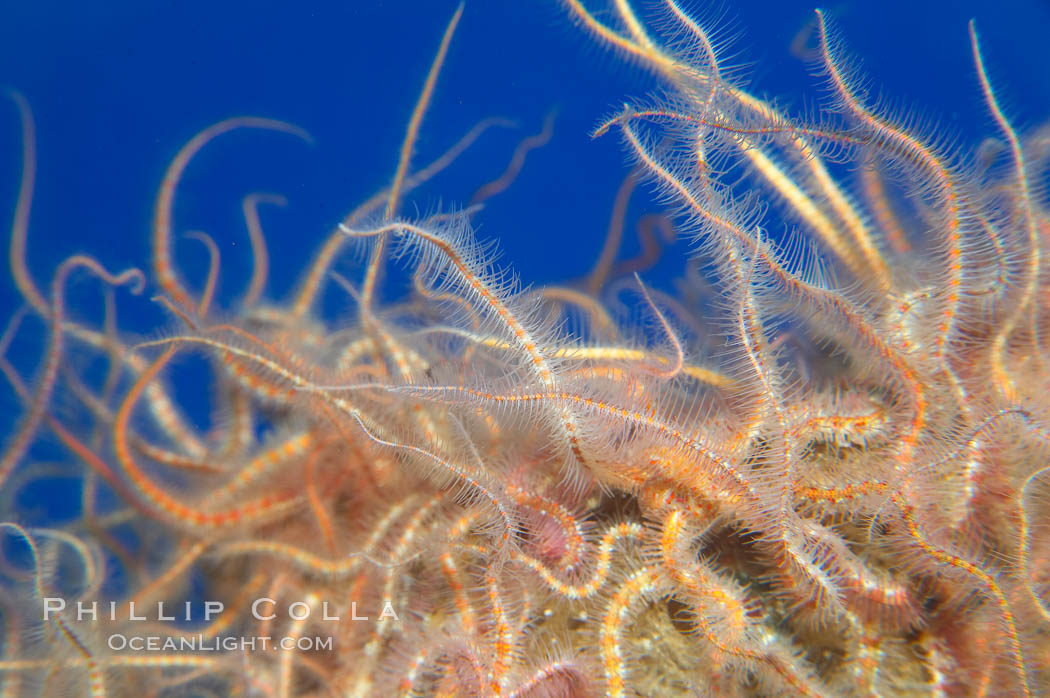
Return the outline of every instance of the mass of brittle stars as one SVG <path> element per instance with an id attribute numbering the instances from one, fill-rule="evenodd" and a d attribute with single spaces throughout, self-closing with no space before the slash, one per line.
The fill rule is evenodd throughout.
<path id="1" fill-rule="evenodd" d="M 25 266 L 34 160 L 32 119 L 23 98 L 24 174 L 9 247 L 13 278 L 25 301 L 0 341 L 5 351 L 27 316 L 42 322 L 45 349 L 31 384 L 6 358 L 1 366 L 24 410 L 0 459 L 4 511 L 0 583 L 2 695 L 462 695 L 485 696 L 680 695 L 1035 695 L 1050 688 L 1047 359 L 1043 347 L 1048 306 L 1043 247 L 1050 237 L 1044 181 L 1050 143 L 1045 132 L 1022 138 L 1001 108 L 970 26 L 977 81 L 1004 145 L 993 164 L 972 164 L 866 102 L 823 13 L 816 13 L 815 53 L 833 97 L 820 123 L 799 121 L 734 84 L 720 58 L 723 47 L 673 0 L 664 0 L 660 34 L 622 0 L 600 17 L 578 0 L 562 0 L 573 20 L 595 39 L 661 79 L 668 93 L 659 105 L 630 104 L 595 128 L 595 136 L 619 132 L 634 166 L 619 195 L 606 247 L 588 278 L 567 286 L 525 290 L 472 235 L 469 209 L 410 220 L 399 215 L 401 202 L 497 122 L 483 122 L 435 162 L 415 170 L 411 153 L 462 7 L 450 22 L 408 127 L 392 185 L 352 212 L 322 245 L 287 303 L 264 301 L 269 263 L 258 208 L 281 198 L 254 194 L 243 201 L 255 269 L 242 296 L 217 309 L 218 247 L 200 233 L 212 263 L 202 291 L 192 291 L 174 262 L 173 207 L 179 180 L 195 154 L 222 133 L 250 127 L 306 135 L 281 121 L 237 117 L 208 128 L 183 147 L 168 169 L 154 207 L 152 284 L 179 328 L 158 338 L 134 339 L 117 329 L 113 286 L 140 292 L 148 280 L 138 269 L 113 274 L 94 258 L 74 255 L 42 289 Z M 323 651 L 116 652 L 106 638 L 120 633 L 194 638 L 333 636 Z M 630 273 L 650 264 L 658 228 L 697 242 L 676 297 L 650 288 Z M 221 418 L 209 434 L 196 430 L 171 383 L 189 355 L 206 360 Z M 47 527 L 22 525 L 18 504 L 30 486 L 73 478 L 80 501 L 74 521 Z M 643 257 L 616 264 L 628 196 L 642 180 L 655 186 L 668 215 L 640 226 Z M 132 609 L 192 601 L 201 585 L 228 610 L 204 623 L 134 622 Z M 71 273 L 87 269 L 107 287 L 103 325 L 77 321 L 66 289 Z M 412 297 L 381 307 L 377 290 L 390 259 L 409 269 Z M 322 318 L 317 299 L 331 282 L 353 299 L 354 317 Z M 480 201 L 508 186 L 527 151 L 549 139 L 551 124 L 523 144 L 505 176 L 478 191 Z M 352 246 L 367 252 L 360 284 L 332 271 L 341 253 Z M 51 467 L 30 458 L 40 440 L 63 446 L 68 463 Z M 84 621 L 73 601 L 116 600 L 117 613 Z M 789 220 L 799 235 L 779 243 L 766 233 L 772 220 Z M 279 610 L 300 603 L 303 615 L 249 613 L 258 598 Z M 106 363 L 101 376 L 69 358 L 75 350 Z M 633 321 L 613 308 L 628 288 L 637 302 Z M 61 612 L 40 613 L 52 596 L 71 601 Z"/>

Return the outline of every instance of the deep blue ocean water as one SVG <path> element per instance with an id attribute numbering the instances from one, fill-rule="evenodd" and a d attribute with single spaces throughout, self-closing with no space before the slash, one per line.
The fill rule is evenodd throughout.
<path id="1" fill-rule="evenodd" d="M 110 0 L 100 3 L 9 0 L 0 3 L 0 85 L 22 91 L 36 115 L 39 166 L 29 245 L 29 266 L 43 287 L 59 262 L 73 252 L 93 253 L 111 269 L 148 265 L 151 204 L 165 167 L 180 146 L 206 125 L 234 115 L 257 115 L 287 120 L 308 130 L 316 141 L 311 148 L 286 135 L 249 131 L 222 137 L 191 164 L 176 204 L 176 231 L 205 230 L 219 242 L 223 257 L 223 298 L 235 297 L 248 276 L 249 250 L 240 213 L 240 198 L 253 190 L 282 193 L 290 205 L 262 212 L 273 264 L 270 298 L 280 300 L 331 228 L 349 209 L 391 181 L 404 128 L 456 0 L 353 0 L 297 3 Z M 547 112 L 559 109 L 553 141 L 531 155 L 512 189 L 491 201 L 477 219 L 480 237 L 498 238 L 504 260 L 534 284 L 576 278 L 588 272 L 602 243 L 614 194 L 627 170 L 618 138 L 589 139 L 591 127 L 630 96 L 642 96 L 660 87 L 652 76 L 623 62 L 567 20 L 567 12 L 554 0 L 469 0 L 416 147 L 415 163 L 430 161 L 484 116 L 515 119 L 519 128 L 490 133 L 452 168 L 406 200 L 406 213 L 464 204 L 478 187 L 501 173 L 519 139 L 538 131 Z M 980 97 L 969 51 L 965 22 L 976 16 L 992 74 L 1019 125 L 1032 127 L 1050 118 L 1050 4 L 1043 0 L 886 0 L 878 2 L 854 0 L 827 7 L 852 54 L 860 59 L 873 87 L 901 110 L 917 111 L 967 149 L 995 132 Z M 708 3 L 684 0 L 712 28 L 724 27 L 752 90 L 798 110 L 820 104 L 820 79 L 788 51 L 791 41 L 813 19 L 810 0 L 738 0 L 707 9 Z M 20 166 L 19 122 L 13 104 L 0 100 L 0 220 L 13 212 Z M 146 301 L 121 305 L 122 325 L 147 333 L 166 317 Z M 40 352 L 40 332 L 29 332 L 11 350 L 16 362 L 29 369 Z M 205 254 L 197 242 L 178 240 L 178 259 L 200 279 Z M 74 285 L 72 305 L 98 308 L 97 284 Z M 0 285 L 1 314 L 7 318 L 20 302 L 6 273 Z M 8 424 L 18 403 L 6 386 L 0 392 L 0 408 Z M 656 209 L 640 195 L 630 216 Z M 683 243 L 668 256 L 687 254 Z M 339 267 L 355 279 L 352 265 Z"/>

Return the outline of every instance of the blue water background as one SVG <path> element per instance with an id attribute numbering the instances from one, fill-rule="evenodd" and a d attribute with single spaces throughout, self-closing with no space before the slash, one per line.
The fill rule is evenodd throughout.
<path id="1" fill-rule="evenodd" d="M 268 116 L 307 128 L 316 142 L 311 148 L 286 135 L 252 131 L 223 136 L 190 165 L 176 203 L 176 231 L 205 230 L 219 242 L 223 258 L 222 299 L 235 298 L 250 273 L 249 247 L 240 213 L 240 197 L 257 190 L 287 195 L 287 208 L 265 207 L 262 215 L 272 258 L 271 300 L 283 299 L 331 228 L 348 210 L 391 181 L 404 128 L 456 0 L 359 1 L 289 3 L 113 0 L 88 2 L 6 0 L 0 4 L 0 84 L 23 92 L 36 115 L 39 168 L 29 242 L 29 267 L 43 288 L 61 259 L 75 252 L 94 254 L 109 268 L 147 267 L 152 200 L 168 161 L 183 143 L 211 123 L 236 115 Z M 483 117 L 502 116 L 516 120 L 518 129 L 490 133 L 447 172 L 406 200 L 406 213 L 466 203 L 477 188 L 502 172 L 518 140 L 540 129 L 545 113 L 559 109 L 553 141 L 532 154 L 516 183 L 478 215 L 479 236 L 498 239 L 503 257 L 531 284 L 569 280 L 587 274 L 602 244 L 613 196 L 627 169 L 618 137 L 589 138 L 591 127 L 630 96 L 642 96 L 660 87 L 651 75 L 626 64 L 567 20 L 567 12 L 554 0 L 474 0 L 468 2 L 416 148 L 415 163 L 433 159 Z M 828 8 L 853 55 L 859 57 L 876 95 L 880 90 L 899 113 L 916 111 L 966 149 L 995 132 L 980 96 L 969 52 L 965 22 L 978 18 L 990 70 L 1019 125 L 1033 127 L 1050 117 L 1050 7 L 1045 0 L 977 1 L 848 1 Z M 731 1 L 719 12 L 685 0 L 712 27 L 728 27 L 731 50 L 754 92 L 778 98 L 790 111 L 820 104 L 820 79 L 788 51 L 793 38 L 813 19 L 809 0 Z M 0 101 L 0 219 L 13 213 L 20 167 L 19 121 L 13 104 Z M 121 324 L 141 334 L 172 323 L 148 300 L 130 301 L 122 294 Z M 38 324 L 11 346 L 12 359 L 30 376 L 43 342 Z M 179 239 L 177 257 L 196 288 L 203 278 L 205 254 L 200 244 Z M 96 283 L 72 285 L 71 306 L 85 316 L 97 316 L 100 295 Z M 0 315 L 8 317 L 21 302 L 6 274 L 0 284 Z M 0 392 L 1 429 L 11 423 L 19 402 L 6 386 Z M 191 402 L 208 392 L 208 385 L 180 385 L 177 390 Z M 640 195 L 630 210 L 630 219 L 657 208 Z M 681 244 L 669 253 L 670 271 L 677 271 L 688 246 Z M 359 280 L 360 272 L 345 262 L 339 269 Z M 659 272 L 649 273 L 651 284 L 664 284 Z M 629 234 L 624 255 L 637 245 Z"/>

